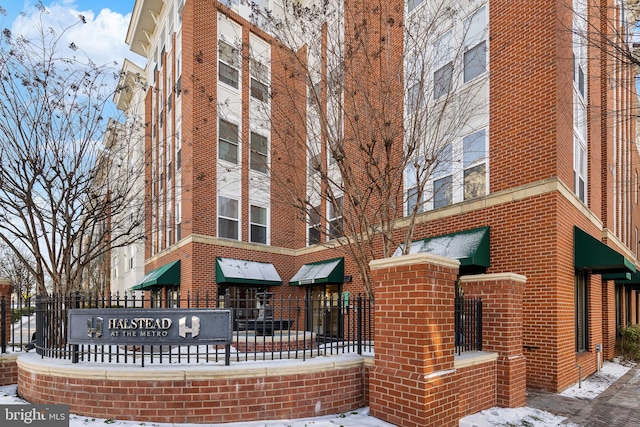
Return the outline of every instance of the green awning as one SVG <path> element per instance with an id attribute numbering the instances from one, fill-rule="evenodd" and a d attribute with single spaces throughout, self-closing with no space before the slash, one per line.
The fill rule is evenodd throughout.
<path id="1" fill-rule="evenodd" d="M 172 285 L 176 285 L 180 284 L 180 261 L 178 260 L 164 265 L 151 271 L 144 276 L 141 281 L 131 288 L 131 290 L 143 290 L 155 286 Z"/>
<path id="2" fill-rule="evenodd" d="M 223 283 L 241 285 L 270 286 L 281 285 L 282 281 L 273 264 L 235 259 L 218 257 L 216 259 L 216 281 L 219 285 Z"/>
<path id="3" fill-rule="evenodd" d="M 618 273 L 610 273 L 602 274 L 602 279 L 605 280 L 615 280 L 617 284 L 617 282 L 626 282 L 631 280 L 632 278 L 632 273 L 630 272 L 622 272 Z"/>
<path id="4" fill-rule="evenodd" d="M 596 274 L 636 272 L 635 265 L 629 260 L 621 254 L 574 225 L 574 265 L 576 269 L 584 269 Z"/>
<path id="5" fill-rule="evenodd" d="M 466 267 L 468 268 L 473 267 L 479 270 L 484 269 L 490 266 L 490 228 L 488 226 L 473 229 L 432 237 L 412 242 L 409 252 L 410 254 L 421 253 L 427 253 L 451 258 L 459 260 L 461 268 Z M 402 255 L 402 246 L 397 248 L 393 256 L 398 256 Z"/>
<path id="6" fill-rule="evenodd" d="M 343 283 L 344 279 L 344 258 L 337 258 L 335 259 L 327 260 L 303 265 L 291 279 L 288 285 L 305 285 L 312 284 L 335 283 Z"/>

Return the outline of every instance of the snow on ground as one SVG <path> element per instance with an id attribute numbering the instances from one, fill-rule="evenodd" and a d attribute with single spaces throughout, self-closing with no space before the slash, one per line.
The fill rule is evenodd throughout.
<path id="1" fill-rule="evenodd" d="M 459 423 L 460 427 L 484 427 L 507 426 L 548 427 L 560 426 L 567 427 L 577 427 L 574 423 L 562 424 L 566 417 L 558 416 L 535 408 L 524 407 L 520 408 L 493 408 L 462 418 Z M 559 394 L 565 396 L 590 400 L 596 397 L 629 370 L 633 367 L 627 363 L 622 364 L 617 361 L 605 361 L 600 371 L 592 375 Z"/>
<path id="2" fill-rule="evenodd" d="M 110 420 L 89 418 L 71 414 L 69 427 L 98 427 L 104 425 L 120 427 L 168 427 L 172 426 L 193 427 L 332 427 L 340 426 L 345 427 L 395 427 L 375 417 L 369 416 L 369 408 L 362 408 L 356 411 L 330 416 L 284 420 L 267 420 L 250 422 L 217 424 L 176 424 Z M 486 427 L 509 426 L 547 427 L 559 426 L 566 418 L 533 408 L 525 407 L 521 408 L 492 408 L 460 419 L 460 427 Z M 577 384 L 561 393 L 566 396 L 589 400 L 594 398 L 629 370 L 631 366 L 612 361 L 605 361 L 601 370 L 582 381 L 581 385 Z M 0 404 L 29 404 L 17 396 L 17 385 L 0 387 Z M 567 424 L 562 427 L 577 427 L 571 424 Z"/>

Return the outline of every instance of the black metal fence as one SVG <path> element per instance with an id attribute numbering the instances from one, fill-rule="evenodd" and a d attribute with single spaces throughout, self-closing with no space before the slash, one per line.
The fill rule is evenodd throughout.
<path id="1" fill-rule="evenodd" d="M 1 315 L 1 350 L 4 354 L 8 347 L 14 351 L 28 351 L 33 349 L 43 357 L 106 363 L 160 364 L 205 363 L 225 362 L 225 346 L 127 345 L 72 345 L 67 342 L 67 314 L 69 308 L 141 308 L 160 307 L 203 308 L 232 307 L 234 318 L 231 362 L 283 359 L 303 359 L 345 353 L 372 353 L 374 349 L 374 301 L 361 295 L 345 300 L 329 297 L 302 297 L 287 295 L 255 294 L 248 298 L 232 295 L 212 298 L 209 294 L 187 294 L 185 298 L 175 297 L 164 299 L 145 297 L 143 292 L 106 295 L 76 293 L 35 298 L 35 305 L 28 301 L 19 302 L 17 307 L 12 303 L 11 311 L 15 313 L 11 327 L 6 326 L 7 316 Z M 454 306 L 455 326 L 455 354 L 482 349 L 482 300 L 456 297 Z M 6 301 L 3 297 L 1 303 L 4 314 L 8 309 Z"/>
<path id="2" fill-rule="evenodd" d="M 34 315 L 24 317 L 13 326 L 9 345 L 14 350 L 28 350 L 32 348 L 44 357 L 94 362 L 147 364 L 164 363 L 170 364 L 224 362 L 224 346 L 201 345 L 197 346 L 153 345 L 74 345 L 67 343 L 67 311 L 72 308 L 142 308 L 165 307 L 192 308 L 233 308 L 234 322 L 231 361 L 286 359 L 301 359 L 336 354 L 373 352 L 373 333 L 374 305 L 373 300 L 360 295 L 347 301 L 329 297 L 310 298 L 287 295 L 259 294 L 249 298 L 242 298 L 236 295 L 227 295 L 223 298 L 213 298 L 208 294 L 188 294 L 183 298 L 173 296 L 167 299 L 145 297 L 143 292 L 109 295 L 75 293 L 36 298 Z"/>
<path id="3" fill-rule="evenodd" d="M 459 355 L 463 352 L 476 350 L 481 352 L 482 348 L 482 298 L 465 298 L 458 295 L 455 299 L 455 319 L 454 323 L 455 337 L 455 353 Z"/>

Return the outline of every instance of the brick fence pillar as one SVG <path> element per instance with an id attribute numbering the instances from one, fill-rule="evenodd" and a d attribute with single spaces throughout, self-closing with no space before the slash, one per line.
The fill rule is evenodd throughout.
<path id="1" fill-rule="evenodd" d="M 526 405 L 526 360 L 523 354 L 523 312 L 522 308 L 526 277 L 517 274 L 505 273 L 503 274 L 487 274 L 464 276 L 460 277 L 460 285 L 466 297 L 480 297 L 483 301 L 482 315 L 483 319 L 482 326 L 483 330 L 482 351 L 498 352 L 497 377 L 497 405 L 503 407 L 518 407 Z"/>
<path id="2" fill-rule="evenodd" d="M 369 404 L 372 415 L 401 427 L 416 426 L 458 426 L 458 393 L 455 387 L 454 352 L 454 293 L 459 264 L 457 260 L 425 254 L 414 254 L 374 261 L 370 264 L 375 292 L 375 353 L 374 366 L 370 373 Z"/>
<path id="3" fill-rule="evenodd" d="M 3 295 L 6 303 L 6 321 L 5 325 L 6 337 L 7 341 L 9 340 L 11 328 L 11 295 L 12 287 L 10 281 L 6 279 L 0 279 L 0 301 Z"/>

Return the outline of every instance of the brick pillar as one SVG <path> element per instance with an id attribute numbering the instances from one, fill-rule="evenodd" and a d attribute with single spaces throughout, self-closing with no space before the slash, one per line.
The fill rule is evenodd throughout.
<path id="1" fill-rule="evenodd" d="M 12 287 L 10 281 L 6 279 L 0 279 L 0 301 L 2 296 L 6 297 L 5 298 L 6 306 L 6 321 L 5 325 L 6 335 L 6 340 L 8 341 L 10 336 L 11 326 L 11 295 Z"/>
<path id="2" fill-rule="evenodd" d="M 460 263 L 456 260 L 425 254 L 416 254 L 376 260 L 370 264 L 375 292 L 375 353 L 374 366 L 370 373 L 369 404 L 372 415 L 401 427 L 416 426 L 454 427 L 458 425 L 458 415 L 457 392 L 454 379 L 454 289 Z"/>
<path id="3" fill-rule="evenodd" d="M 526 405 L 526 360 L 523 354 L 523 294 L 525 289 L 526 277 L 517 274 L 507 273 L 464 276 L 460 277 L 460 285 L 466 297 L 480 297 L 483 301 L 482 313 L 483 341 L 482 351 L 498 352 L 497 369 L 497 405 L 503 407 L 520 407 Z"/>

